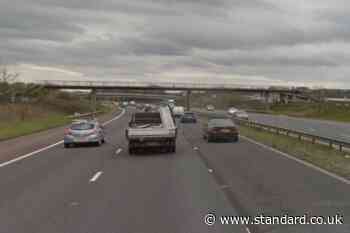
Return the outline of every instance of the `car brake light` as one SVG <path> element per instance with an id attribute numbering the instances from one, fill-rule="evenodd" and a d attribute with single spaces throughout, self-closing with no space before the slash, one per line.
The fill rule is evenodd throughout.
<path id="1" fill-rule="evenodd" d="M 231 132 L 236 133 L 237 131 L 237 129 L 235 128 L 230 128 Z"/>
<path id="2" fill-rule="evenodd" d="M 71 132 L 69 128 L 67 128 L 64 130 L 64 134 L 67 135 L 71 134 Z"/>

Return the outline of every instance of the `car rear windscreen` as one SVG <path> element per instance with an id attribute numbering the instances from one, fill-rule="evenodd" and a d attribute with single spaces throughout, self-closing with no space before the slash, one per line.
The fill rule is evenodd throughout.
<path id="1" fill-rule="evenodd" d="M 73 124 L 71 127 L 72 130 L 90 130 L 94 128 L 94 124 L 88 123 L 81 123 L 77 124 Z"/>
<path id="2" fill-rule="evenodd" d="M 209 123 L 209 127 L 231 127 L 235 126 L 233 122 L 231 120 L 227 119 L 216 119 L 214 120 L 210 120 Z"/>

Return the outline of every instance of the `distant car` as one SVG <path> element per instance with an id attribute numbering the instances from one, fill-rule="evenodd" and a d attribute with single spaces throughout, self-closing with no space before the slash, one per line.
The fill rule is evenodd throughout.
<path id="1" fill-rule="evenodd" d="M 175 104 L 171 102 L 168 104 L 171 109 L 173 109 L 175 106 Z"/>
<path id="2" fill-rule="evenodd" d="M 145 104 L 143 110 L 145 112 L 151 112 L 152 110 L 152 106 L 149 104 Z"/>
<path id="3" fill-rule="evenodd" d="M 238 111 L 236 111 L 233 115 L 234 117 L 238 119 L 249 120 L 249 117 L 246 111 L 240 110 Z"/>
<path id="4" fill-rule="evenodd" d="M 181 118 L 181 123 L 195 123 L 197 122 L 197 118 L 195 114 L 196 113 L 190 112 L 185 112 L 183 116 Z"/>
<path id="5" fill-rule="evenodd" d="M 122 103 L 122 107 L 124 107 L 124 108 L 128 106 L 130 104 L 126 101 L 123 101 Z"/>
<path id="6" fill-rule="evenodd" d="M 172 109 L 175 107 L 175 100 L 173 99 L 169 99 L 168 102 L 169 107 Z"/>
<path id="7" fill-rule="evenodd" d="M 77 144 L 94 144 L 98 146 L 105 142 L 105 134 L 103 128 L 104 127 L 100 125 L 98 121 L 94 120 L 90 121 L 84 121 L 86 120 L 78 122 L 73 122 L 69 127 L 65 129 L 64 138 L 64 147 L 69 148 L 67 147 L 73 146 Z"/>
<path id="8" fill-rule="evenodd" d="M 136 107 L 138 110 L 142 110 L 144 108 L 143 104 L 138 103 L 137 105 L 136 103 Z"/>
<path id="9" fill-rule="evenodd" d="M 174 115 L 174 117 L 179 118 L 183 116 L 185 111 L 185 108 L 182 106 L 175 106 L 172 111 Z"/>
<path id="10" fill-rule="evenodd" d="M 207 111 L 214 111 L 215 109 L 216 108 L 212 105 L 207 105 L 206 107 Z"/>
<path id="11" fill-rule="evenodd" d="M 207 142 L 211 142 L 217 140 L 228 140 L 235 141 L 235 142 L 239 140 L 239 134 L 238 127 L 233 123 L 231 119 L 227 119 L 226 118 L 222 119 L 210 119 L 203 130 L 203 138 L 207 140 Z"/>
<path id="12" fill-rule="evenodd" d="M 136 102 L 135 101 L 131 101 L 130 100 L 129 105 L 134 106 L 136 106 Z"/>
<path id="13" fill-rule="evenodd" d="M 233 107 L 232 107 L 228 109 L 227 113 L 230 115 L 233 115 L 239 110 Z"/>

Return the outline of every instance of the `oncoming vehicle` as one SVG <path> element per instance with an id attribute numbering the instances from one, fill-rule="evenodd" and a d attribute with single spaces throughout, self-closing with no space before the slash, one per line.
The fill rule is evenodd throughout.
<path id="1" fill-rule="evenodd" d="M 197 122 L 197 118 L 195 114 L 192 112 L 185 112 L 183 116 L 181 118 L 181 123 L 195 123 Z"/>
<path id="2" fill-rule="evenodd" d="M 98 146 L 105 142 L 105 136 L 103 128 L 98 122 L 94 120 L 92 121 L 83 120 L 81 121 L 73 122 L 70 126 L 70 127 L 65 129 L 64 138 L 64 147 L 66 148 L 79 144 L 94 144 Z"/>
<path id="3" fill-rule="evenodd" d="M 248 120 L 249 118 L 249 117 L 246 111 L 240 110 L 238 111 L 236 111 L 233 116 L 238 119 Z"/>
<path id="4" fill-rule="evenodd" d="M 169 99 L 168 102 L 169 107 L 172 109 L 175 107 L 175 100 L 171 99 Z"/>
<path id="5" fill-rule="evenodd" d="M 136 105 L 136 109 L 138 110 L 142 110 L 144 108 L 143 104 L 139 103 L 137 104 Z"/>
<path id="6" fill-rule="evenodd" d="M 232 107 L 228 109 L 227 113 L 230 115 L 233 115 L 239 110 L 233 107 Z"/>
<path id="7" fill-rule="evenodd" d="M 174 117 L 179 118 L 183 116 L 185 111 L 185 108 L 182 106 L 175 106 L 172 111 L 173 111 Z"/>
<path id="8" fill-rule="evenodd" d="M 144 112 L 151 112 L 152 110 L 152 106 L 149 104 L 145 104 L 144 108 L 143 109 Z"/>
<path id="9" fill-rule="evenodd" d="M 215 109 L 216 108 L 212 105 L 207 105 L 206 107 L 207 111 L 214 111 Z"/>
<path id="10" fill-rule="evenodd" d="M 218 118 L 216 119 L 212 119 L 208 121 L 203 130 L 203 138 L 207 140 L 207 142 L 211 142 L 217 140 L 228 140 L 237 142 L 239 139 L 239 134 L 237 126 L 233 123 L 231 119 L 222 118 Z"/>
<path id="11" fill-rule="evenodd" d="M 127 101 L 123 101 L 122 103 L 122 107 L 126 108 L 129 104 Z"/>

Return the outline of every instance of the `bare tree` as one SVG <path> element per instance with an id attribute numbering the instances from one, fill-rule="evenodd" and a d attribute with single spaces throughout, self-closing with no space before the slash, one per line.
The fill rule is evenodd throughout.
<path id="1" fill-rule="evenodd" d="M 0 82 L 5 83 L 11 83 L 16 81 L 19 75 L 19 73 L 13 73 L 9 72 L 7 68 L 6 67 L 2 67 L 0 73 Z"/>

